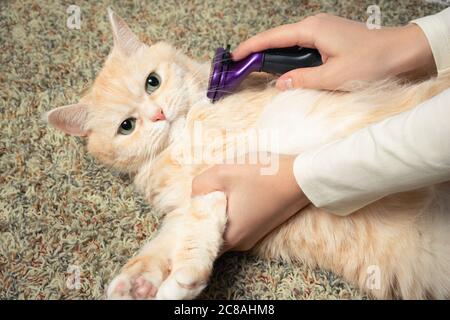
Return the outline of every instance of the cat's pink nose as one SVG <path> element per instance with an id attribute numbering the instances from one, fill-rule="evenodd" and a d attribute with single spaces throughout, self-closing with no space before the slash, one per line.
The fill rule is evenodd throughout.
<path id="1" fill-rule="evenodd" d="M 154 122 L 162 120 L 165 120 L 166 118 L 161 108 L 157 108 L 159 109 L 155 112 L 155 114 L 150 117 L 151 121 Z"/>

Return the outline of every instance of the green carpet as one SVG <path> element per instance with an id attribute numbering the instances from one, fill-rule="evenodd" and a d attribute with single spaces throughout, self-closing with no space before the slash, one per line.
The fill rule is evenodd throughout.
<path id="1" fill-rule="evenodd" d="M 383 25 L 403 24 L 413 18 L 443 10 L 442 5 L 425 1 L 276 1 L 270 0 L 242 1 L 121 1 L 0 1 L 0 104 L 1 124 L 0 149 L 0 299 L 83 299 L 102 298 L 106 286 L 119 269 L 155 231 L 159 222 L 152 214 L 152 208 L 133 190 L 129 177 L 116 174 L 103 167 L 86 154 L 84 139 L 70 137 L 47 127 L 41 120 L 41 114 L 57 106 L 76 102 L 85 88 L 89 87 L 100 68 L 112 43 L 106 12 L 107 5 L 111 5 L 143 39 L 147 38 L 167 40 L 198 59 L 210 59 L 215 47 L 228 43 L 233 46 L 254 33 L 322 11 L 364 21 L 367 17 L 366 7 L 376 2 L 381 8 Z M 330 272 L 309 269 L 301 265 L 262 260 L 243 254 L 228 254 L 218 261 L 211 283 L 201 297 L 233 299 L 307 299 L 364 298 L 358 291 Z M 75 2 L 81 9 L 81 30 L 71 30 L 66 25 L 67 7 Z M 80 287 L 67 286 L 73 276 L 73 266 L 80 271 Z"/>

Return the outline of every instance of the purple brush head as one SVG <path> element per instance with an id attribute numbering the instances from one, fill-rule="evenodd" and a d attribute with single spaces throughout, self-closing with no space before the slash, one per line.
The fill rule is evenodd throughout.
<path id="1" fill-rule="evenodd" d="M 261 71 L 261 67 L 263 62 L 263 53 L 254 53 L 242 60 L 236 61 L 231 60 L 231 56 L 228 45 L 227 49 L 221 48 L 217 48 L 212 63 L 207 96 L 213 102 L 218 100 L 224 96 L 235 91 L 248 74 L 255 71 Z"/>
<path id="2" fill-rule="evenodd" d="M 226 95 L 233 93 L 239 86 L 246 76 L 255 71 L 262 71 L 275 74 L 282 74 L 294 69 L 306 67 L 313 67 L 322 64 L 321 55 L 316 49 L 304 48 L 296 46 L 287 48 L 271 49 L 260 52 L 253 53 L 238 62 L 231 59 L 230 47 L 225 48 L 217 48 L 212 63 L 207 96 L 213 102 L 218 100 Z"/>

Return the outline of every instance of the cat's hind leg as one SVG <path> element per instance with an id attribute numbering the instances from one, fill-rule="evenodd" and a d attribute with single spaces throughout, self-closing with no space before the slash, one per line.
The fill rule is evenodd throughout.
<path id="1" fill-rule="evenodd" d="M 124 267 L 121 272 L 111 283 L 107 291 L 107 298 L 112 299 L 190 299 L 194 298 L 205 288 L 215 260 L 222 244 L 222 237 L 226 223 L 226 195 L 221 192 L 215 192 L 193 198 L 188 205 L 168 214 L 161 229 L 155 239 L 149 242 L 136 257 L 132 258 Z"/>

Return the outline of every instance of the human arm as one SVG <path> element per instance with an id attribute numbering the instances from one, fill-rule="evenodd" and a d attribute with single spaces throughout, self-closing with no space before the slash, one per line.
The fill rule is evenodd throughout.
<path id="1" fill-rule="evenodd" d="M 407 191 L 450 180 L 450 88 L 413 109 L 360 130 L 348 137 L 306 152 L 298 156 L 294 163 L 294 173 L 297 181 L 306 195 L 314 205 L 336 214 L 346 215 L 389 194 Z"/>

